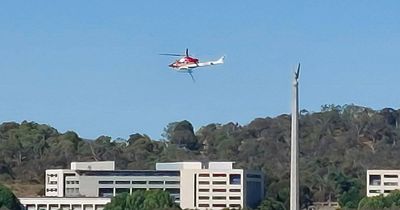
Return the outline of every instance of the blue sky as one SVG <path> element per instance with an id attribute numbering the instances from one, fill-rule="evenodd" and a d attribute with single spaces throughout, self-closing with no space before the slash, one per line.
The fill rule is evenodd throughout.
<path id="1" fill-rule="evenodd" d="M 356 104 L 379 109 L 386 107 L 399 108 L 398 82 L 400 77 L 399 51 L 400 47 L 400 1 L 328 1 L 314 0 L 292 1 L 214 1 L 210 0 L 198 1 L 104 1 L 49 1 L 2 1 L 0 8 L 0 67 L 1 77 L 0 122 L 28 120 L 51 125 L 61 132 L 72 130 L 85 138 L 95 138 L 101 135 L 126 138 L 133 133 L 145 133 L 158 140 L 168 123 L 187 119 L 197 128 L 212 123 L 237 122 L 244 125 L 258 117 L 274 116 L 290 112 L 290 83 L 292 70 L 298 61 L 302 64 L 300 83 L 300 108 L 318 112 L 322 104 Z M 198 70 L 195 74 L 197 80 L 194 84 L 188 75 L 172 71 L 167 66 L 174 58 L 158 56 L 158 53 L 180 53 L 189 48 L 191 53 L 202 60 L 214 59 L 226 54 L 226 64 Z"/>

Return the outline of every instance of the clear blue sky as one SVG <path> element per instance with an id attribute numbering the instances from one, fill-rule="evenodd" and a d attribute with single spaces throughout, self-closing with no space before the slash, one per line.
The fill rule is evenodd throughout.
<path id="1" fill-rule="evenodd" d="M 159 139 L 164 127 L 169 123 L 186 119 L 193 123 L 195 129 L 210 123 L 226 123 L 231 121 L 246 124 L 256 117 L 274 116 L 290 112 L 290 86 L 291 74 L 296 63 L 300 61 L 302 65 L 300 84 L 301 109 L 318 112 L 323 104 L 357 104 L 379 109 L 386 107 L 399 108 L 400 48 L 400 1 L 353 0 L 349 1 L 312 0 L 294 1 L 267 1 L 263 0 L 245 1 L 174 1 L 96 1 L 92 0 L 44 1 L 11 1 L 2 1 L 0 8 L 0 67 L 1 77 L 0 122 L 28 120 L 51 125 L 61 131 L 74 130 L 83 138 L 95 138 L 101 135 L 126 138 L 136 132 L 148 134 L 154 139 Z M 213 59 L 226 54 L 226 64 L 200 70 L 194 74 L 198 82 L 193 83 L 188 75 L 175 72 L 166 66 L 175 58 L 158 56 L 158 53 L 182 53 L 187 46 L 195 56 L 203 60 Z"/>

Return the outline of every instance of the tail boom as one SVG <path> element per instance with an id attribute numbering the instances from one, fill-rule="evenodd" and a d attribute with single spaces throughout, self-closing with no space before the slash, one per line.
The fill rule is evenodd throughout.
<path id="1" fill-rule="evenodd" d="M 197 64 L 198 67 L 210 66 L 212 65 L 223 64 L 224 62 L 224 58 L 226 57 L 222 56 L 221 58 L 215 61 L 203 62 Z"/>

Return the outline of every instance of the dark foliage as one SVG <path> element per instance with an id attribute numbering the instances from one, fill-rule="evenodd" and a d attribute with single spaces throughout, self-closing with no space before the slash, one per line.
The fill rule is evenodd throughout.
<path id="1" fill-rule="evenodd" d="M 16 197 L 9 189 L 4 186 L 0 184 L 0 209 L 19 210 L 23 210 L 19 201 Z"/>
<path id="2" fill-rule="evenodd" d="M 243 126 L 236 123 L 206 125 L 195 132 L 189 121 L 170 123 L 165 129 L 164 140 L 156 141 L 143 134 L 132 134 L 127 141 L 113 141 L 110 137 L 101 136 L 95 140 L 83 140 L 75 132 L 60 133 L 50 126 L 29 122 L 16 123 L 12 122 L 0 124 L 0 182 L 20 181 L 42 183 L 44 170 L 48 168 L 67 168 L 71 161 L 115 160 L 118 169 L 153 169 L 156 162 L 197 160 L 206 161 L 230 160 L 236 162 L 236 167 L 262 170 L 266 176 L 267 205 L 288 207 L 290 148 L 290 115 L 281 115 L 273 118 L 258 118 Z M 301 203 L 304 208 L 316 201 L 338 201 L 343 207 L 354 208 L 365 194 L 366 169 L 393 169 L 398 167 L 400 156 L 398 141 L 400 137 L 399 119 L 400 111 L 388 108 L 378 111 L 363 107 L 352 105 L 341 106 L 325 105 L 320 112 L 311 113 L 306 110 L 301 110 L 300 121 L 300 167 Z"/>
<path id="3" fill-rule="evenodd" d="M 147 191 L 136 191 L 131 194 L 125 193 L 118 195 L 112 199 L 110 203 L 105 206 L 104 210 L 180 210 L 179 206 L 173 202 L 169 193 L 165 191 L 159 190 L 149 190 Z"/>
<path id="4" fill-rule="evenodd" d="M 358 208 L 360 210 L 396 210 L 400 209 L 400 191 L 397 190 L 384 197 L 383 195 L 372 197 L 366 197 L 362 199 L 359 203 Z"/>

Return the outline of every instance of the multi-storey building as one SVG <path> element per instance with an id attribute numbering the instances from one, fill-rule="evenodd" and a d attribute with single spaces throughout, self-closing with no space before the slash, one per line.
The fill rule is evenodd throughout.
<path id="1" fill-rule="evenodd" d="M 263 177 L 260 172 L 252 171 L 246 171 L 242 169 L 232 169 L 233 162 L 209 162 L 208 167 L 198 162 L 182 162 L 180 163 L 159 163 L 155 166 L 157 170 L 170 171 L 179 171 L 181 188 L 180 203 L 182 208 L 215 209 L 219 209 L 227 207 L 238 208 L 246 206 L 255 208 L 264 197 L 264 188 Z"/>
<path id="2" fill-rule="evenodd" d="M 400 170 L 367 170 L 367 195 L 368 197 L 375 196 L 382 194 L 386 195 L 394 190 L 400 190 Z"/>
<path id="3" fill-rule="evenodd" d="M 83 197 L 95 199 L 103 199 L 99 202 L 92 206 L 88 204 L 70 204 L 71 209 L 86 209 L 84 205 L 93 210 L 104 208 L 104 199 L 109 198 L 123 192 L 131 193 L 136 190 L 140 190 L 161 189 L 169 192 L 175 201 L 180 204 L 181 208 L 200 209 L 221 209 L 227 207 L 231 208 L 252 207 L 256 207 L 264 197 L 264 179 L 260 172 L 233 168 L 233 162 L 211 162 L 204 164 L 195 162 L 156 163 L 156 170 L 115 170 L 115 166 L 113 161 L 104 161 L 100 162 L 71 162 L 71 169 L 52 169 L 46 170 L 45 191 L 45 197 L 55 197 L 64 198 L 64 206 L 69 206 L 65 202 L 69 197 L 78 200 Z M 50 206 L 44 203 L 36 202 L 33 204 L 32 199 L 25 199 L 25 201 L 30 203 L 24 203 L 24 199 L 21 200 L 27 207 L 36 208 L 39 206 Z M 53 202 L 52 206 L 56 206 Z"/>

